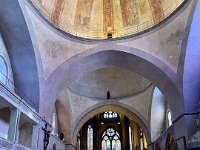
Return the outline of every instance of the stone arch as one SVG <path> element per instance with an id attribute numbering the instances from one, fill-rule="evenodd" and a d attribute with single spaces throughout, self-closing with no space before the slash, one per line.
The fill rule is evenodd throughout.
<path id="1" fill-rule="evenodd" d="M 78 133 L 81 128 L 91 117 L 109 110 L 112 111 L 126 115 L 129 119 L 136 121 L 141 128 L 142 128 L 144 132 L 147 137 L 147 141 L 149 145 L 151 143 L 150 136 L 150 132 L 148 122 L 140 113 L 131 107 L 127 105 L 120 103 L 115 103 L 109 102 L 107 103 L 103 103 L 97 104 L 89 108 L 82 113 L 82 115 L 77 118 L 75 122 L 73 128 L 73 132 L 72 137 L 74 144 L 76 140 L 76 137 Z"/>
<path id="2" fill-rule="evenodd" d="M 78 55 L 73 57 L 69 60 L 64 63 L 56 69 L 54 73 L 50 76 L 46 82 L 47 92 L 44 93 L 44 99 L 50 99 L 50 102 L 54 102 L 60 92 L 64 90 L 69 84 L 77 78 L 82 76 L 86 73 L 100 68 L 113 67 L 123 68 L 136 73 L 144 77 L 150 81 L 161 90 L 166 99 L 172 107 L 173 114 L 175 119 L 184 112 L 184 106 L 181 95 L 177 86 L 178 79 L 175 73 L 165 64 L 160 60 L 153 56 L 145 52 L 135 48 L 131 48 L 126 46 L 121 46 L 113 44 L 114 45 L 100 45 L 94 48 L 88 50 Z M 51 97 L 48 96 L 48 92 L 52 93 Z M 55 85 L 52 88 L 52 82 Z"/>

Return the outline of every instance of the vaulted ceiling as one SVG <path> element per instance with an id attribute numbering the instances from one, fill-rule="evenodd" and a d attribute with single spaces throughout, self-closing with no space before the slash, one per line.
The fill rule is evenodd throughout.
<path id="1" fill-rule="evenodd" d="M 133 72 L 120 68 L 112 67 L 108 67 L 110 68 L 104 68 L 93 71 L 86 74 L 82 77 L 74 81 L 68 88 L 71 92 L 73 92 L 78 95 L 98 100 L 107 100 L 107 93 L 109 90 L 110 94 L 110 98 L 113 99 L 121 99 L 127 97 L 131 97 L 136 95 L 144 91 L 149 87 L 151 86 L 151 84 L 148 80 L 141 76 Z"/>

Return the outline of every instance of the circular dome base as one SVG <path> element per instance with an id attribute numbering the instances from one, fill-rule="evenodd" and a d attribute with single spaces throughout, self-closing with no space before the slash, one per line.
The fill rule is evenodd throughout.
<path id="1" fill-rule="evenodd" d="M 106 39 L 124 37 L 135 34 L 140 33 L 149 29 L 160 23 L 168 17 L 178 9 L 186 0 L 177 0 L 176 2 L 172 0 L 55 0 L 51 1 L 47 0 L 32 0 L 35 7 L 40 11 L 43 16 L 57 28 L 63 31 L 72 35 L 84 38 L 93 39 Z"/>

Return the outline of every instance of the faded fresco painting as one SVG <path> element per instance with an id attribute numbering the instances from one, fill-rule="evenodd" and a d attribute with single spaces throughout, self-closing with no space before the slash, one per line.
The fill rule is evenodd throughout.
<path id="1" fill-rule="evenodd" d="M 176 3 L 172 0 L 32 0 L 33 3 L 40 12 L 54 25 L 64 31 L 73 35 L 78 36 L 85 38 L 92 38 L 99 39 L 114 38 L 126 36 L 142 32 L 158 24 L 172 14 L 177 8 L 183 4 L 184 0 L 178 0 Z"/>
<path id="2" fill-rule="evenodd" d="M 112 32 L 113 28 L 113 23 L 112 12 L 113 14 L 112 7 L 112 0 L 103 0 L 103 4 L 104 8 L 103 7 L 104 11 L 103 9 L 104 15 L 104 32 L 107 33 Z"/>
<path id="3" fill-rule="evenodd" d="M 149 1 L 147 0 L 137 0 L 137 5 L 139 13 L 143 16 L 144 15 L 145 16 L 149 14 L 149 8 L 150 10 L 149 6 L 150 7 L 149 5 Z"/>
<path id="4" fill-rule="evenodd" d="M 155 24 L 161 22 L 165 18 L 163 9 L 162 5 L 161 0 L 149 0 L 150 5 L 151 5 L 153 16 L 154 22 Z"/>
<path id="5" fill-rule="evenodd" d="M 120 0 L 121 6 L 122 15 L 123 19 L 123 24 L 126 28 L 126 26 L 137 25 L 139 22 L 139 17 L 138 13 L 137 4 L 136 0 Z"/>
<path id="6" fill-rule="evenodd" d="M 56 0 L 55 4 L 54 5 L 54 10 L 52 16 L 52 22 L 57 26 L 59 24 L 60 20 L 60 16 L 63 10 L 63 8 L 65 0 Z"/>
<path id="7" fill-rule="evenodd" d="M 78 0 L 76 11 L 76 13 L 74 23 L 75 25 L 80 26 L 86 28 L 90 28 L 90 20 L 93 4 L 94 0 Z"/>

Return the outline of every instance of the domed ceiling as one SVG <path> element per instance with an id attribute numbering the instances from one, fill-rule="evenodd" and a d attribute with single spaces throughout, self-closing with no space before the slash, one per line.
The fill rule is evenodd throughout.
<path id="1" fill-rule="evenodd" d="M 107 100 L 107 93 L 109 90 L 110 94 L 110 98 L 113 99 L 119 99 L 127 97 L 133 96 L 142 92 L 149 87 L 150 87 L 151 83 L 150 81 L 143 77 L 133 72 L 120 68 L 112 67 L 108 67 L 110 68 L 104 68 L 96 70 L 97 71 L 90 72 L 86 74 L 82 77 L 72 82 L 68 88 L 68 90 L 76 94 L 77 95 L 86 97 L 97 100 Z"/>
<path id="2" fill-rule="evenodd" d="M 142 32 L 158 24 L 165 19 L 175 11 L 185 0 L 128 0 L 32 0 L 34 5 L 54 26 L 64 31 L 73 35 L 85 38 L 94 39 L 105 39 L 111 36 L 114 38 L 126 36 Z"/>

